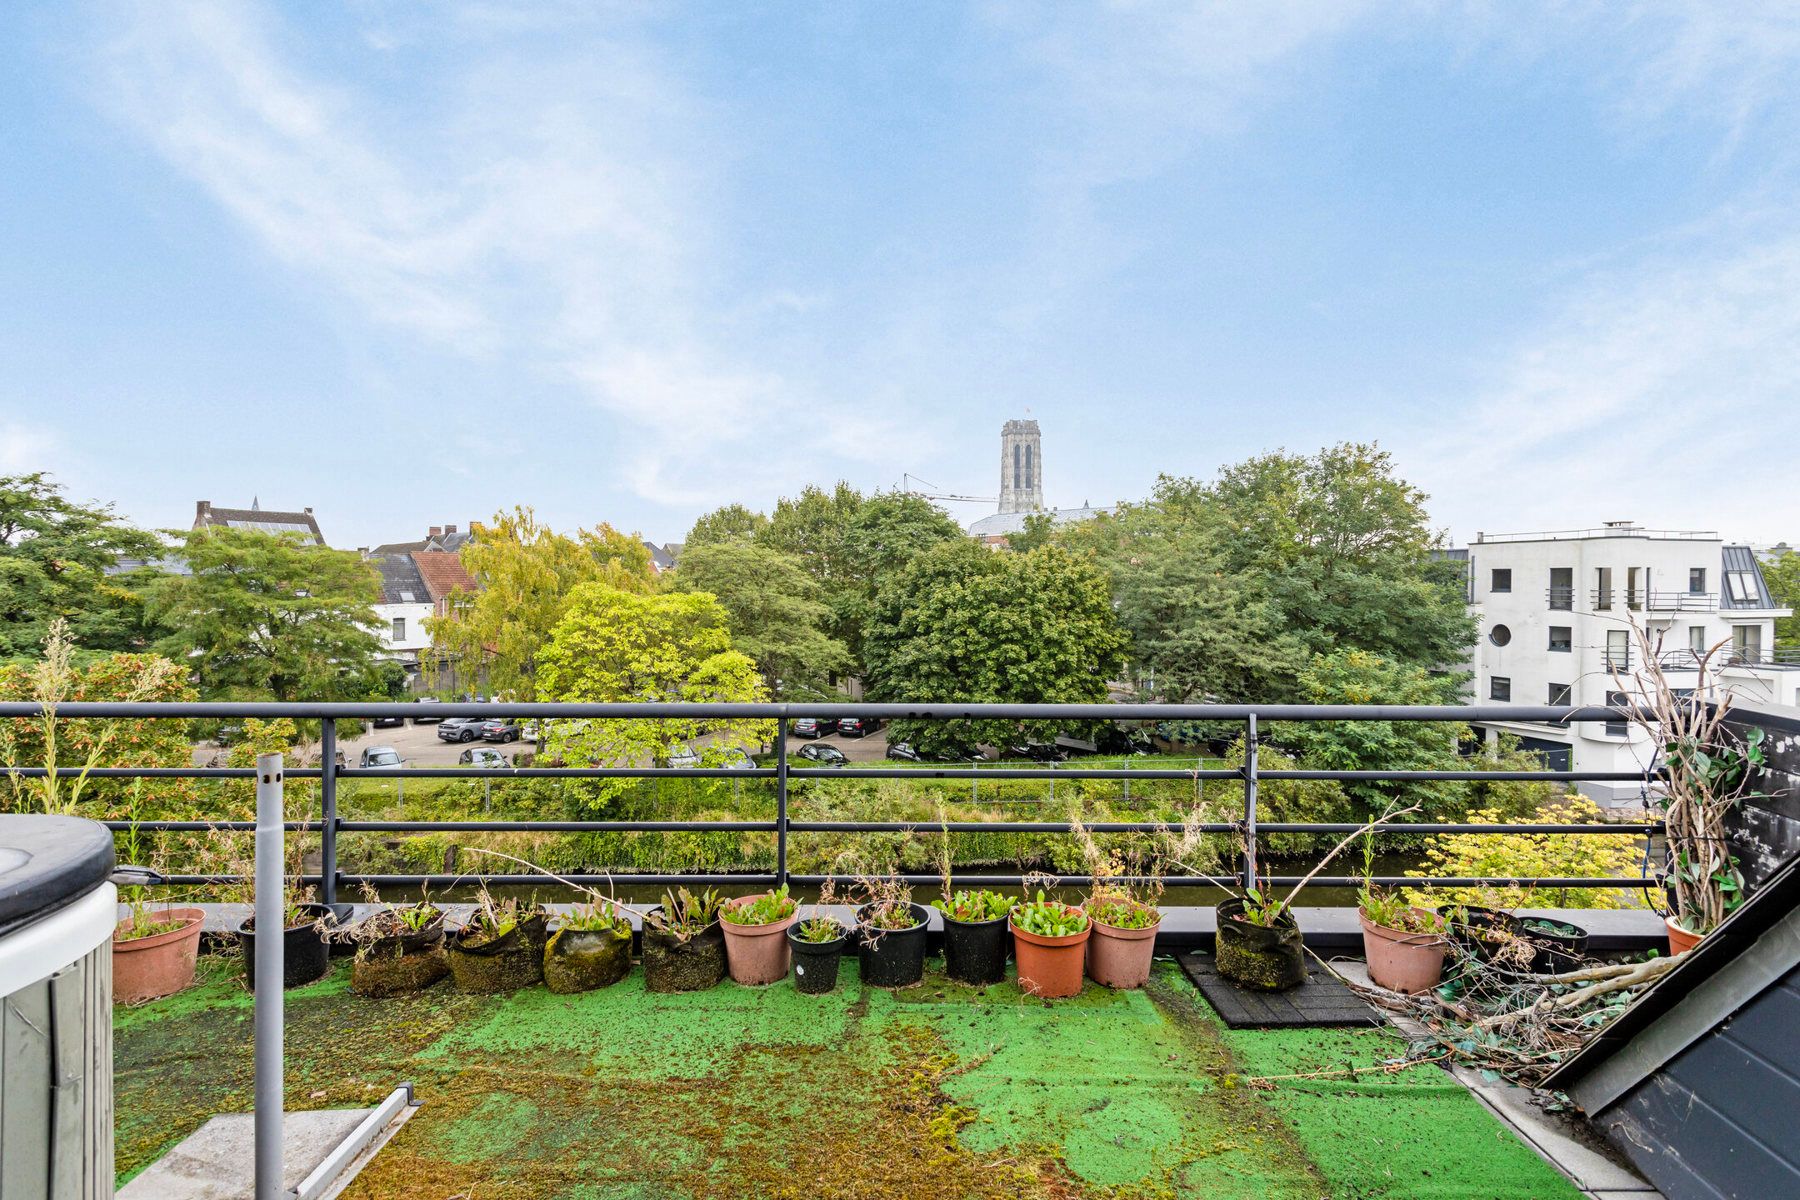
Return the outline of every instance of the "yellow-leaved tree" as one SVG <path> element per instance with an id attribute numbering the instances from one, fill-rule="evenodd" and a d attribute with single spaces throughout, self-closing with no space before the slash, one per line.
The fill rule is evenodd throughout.
<path id="1" fill-rule="evenodd" d="M 710 702 L 750 703 L 768 698 L 755 662 L 732 647 L 726 611 L 709 593 L 636 594 L 595 582 L 575 586 L 546 646 L 538 656 L 537 696 L 544 701 L 605 703 Z M 628 766 L 669 758 L 691 745 L 706 766 L 720 765 L 731 750 L 758 748 L 774 736 L 774 721 L 739 718 L 661 717 L 657 718 L 560 720 L 548 723 L 543 741 L 550 755 L 574 765 Z M 601 800 L 623 792 L 632 781 L 607 779 L 595 793 Z"/>
<path id="2" fill-rule="evenodd" d="M 1408 875 L 1451 877 L 1574 878 L 1623 878 L 1641 874 L 1642 840 L 1620 834 L 1550 834 L 1497 832 L 1435 835 L 1426 838 L 1425 865 Z M 1409 902 L 1427 907 L 1435 904 L 1465 903 L 1504 908 L 1576 908 L 1617 909 L 1643 906 L 1639 892 L 1625 888 L 1450 888 L 1406 892 Z M 1509 816 L 1494 808 L 1478 809 L 1466 814 L 1468 823 L 1519 824 L 1601 824 L 1601 810 L 1585 797 L 1572 793 L 1530 814 Z"/>

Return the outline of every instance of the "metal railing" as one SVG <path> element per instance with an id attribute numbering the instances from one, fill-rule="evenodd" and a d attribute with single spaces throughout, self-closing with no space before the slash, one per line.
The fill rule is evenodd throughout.
<path id="1" fill-rule="evenodd" d="M 1273 723 L 1394 721 L 1539 723 L 1550 727 L 1627 718 L 1624 708 L 1553 706 L 910 704 L 793 703 L 789 704 L 353 703 L 61 703 L 58 719 L 292 719 L 321 721 L 320 766 L 286 768 L 288 780 L 320 780 L 317 820 L 287 822 L 287 829 L 316 832 L 320 840 L 320 871 L 304 878 L 330 904 L 351 886 L 443 886 L 465 882 L 540 883 L 539 875 L 472 871 L 455 874 L 355 874 L 339 870 L 339 840 L 345 834 L 523 832 L 752 832 L 772 835 L 776 858 L 773 872 L 702 873 L 558 873 L 574 883 L 812 885 L 836 877 L 789 872 L 789 841 L 794 834 L 914 832 L 1072 834 L 1070 821 L 847 821 L 795 819 L 789 809 L 793 782 L 827 785 L 842 779 L 1047 780 L 1043 766 L 926 765 L 843 768 L 793 767 L 788 748 L 788 721 L 801 716 L 928 720 L 1211 722 L 1241 725 L 1247 750 L 1242 767 L 1179 769 L 1148 767 L 1055 767 L 1058 780 L 1235 781 L 1244 788 L 1241 819 L 1198 826 L 1198 832 L 1237 835 L 1243 847 L 1235 878 L 1240 885 L 1293 886 L 1299 876 L 1263 876 L 1258 867 L 1262 838 L 1276 834 L 1343 835 L 1361 828 L 1356 823 L 1260 821 L 1259 789 L 1269 781 L 1302 780 L 1383 784 L 1502 781 L 1647 783 L 1644 772 L 1559 771 L 1263 769 L 1257 752 Z M 776 720 L 772 764 L 751 768 L 604 766 L 359 768 L 336 766 L 337 721 L 414 715 L 581 719 Z M 434 779 L 772 779 L 776 811 L 773 820 L 348 820 L 339 813 L 338 784 L 345 780 Z M 1380 836 L 1467 833 L 1650 835 L 1660 828 L 1653 822 L 1595 824 L 1400 823 L 1375 828 Z M 1596 878 L 1382 876 L 1374 883 L 1416 886 L 1637 887 L 1654 881 L 1642 877 Z M 254 779 L 254 767 L 128 767 L 95 768 L 89 778 Z M 108 821 L 114 831 L 252 831 L 253 821 Z M 1159 822 L 1094 822 L 1082 826 L 1095 833 L 1159 833 L 1169 826 Z M 957 874 L 958 881 L 976 886 L 1020 885 L 1023 874 Z M 161 881 L 175 886 L 238 882 L 237 876 L 169 875 Z M 41 716 L 36 703 L 3 702 L 0 718 Z M 1214 876 L 1164 877 L 1169 886 L 1216 884 Z M 42 778 L 47 768 L 0 764 L 0 772 Z M 1318 886 L 1355 886 L 1361 877 L 1318 876 Z M 1089 886 L 1089 875 L 1061 875 L 1069 886 Z M 937 875 L 908 875 L 907 882 L 934 882 Z"/>

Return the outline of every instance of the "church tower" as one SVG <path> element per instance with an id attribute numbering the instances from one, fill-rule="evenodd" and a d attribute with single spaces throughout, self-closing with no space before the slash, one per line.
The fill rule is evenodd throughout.
<path id="1" fill-rule="evenodd" d="M 1036 420 L 1008 420 L 1002 429 L 1001 478 L 998 512 L 1005 513 L 1042 511 L 1043 506 L 1040 432 Z"/>

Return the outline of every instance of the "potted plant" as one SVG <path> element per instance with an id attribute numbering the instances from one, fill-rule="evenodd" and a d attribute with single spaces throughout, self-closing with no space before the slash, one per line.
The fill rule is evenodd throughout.
<path id="1" fill-rule="evenodd" d="M 1551 974 L 1577 970 L 1584 962 L 1589 934 L 1587 930 L 1572 923 L 1544 917 L 1523 917 L 1518 920 L 1521 932 L 1534 948 L 1531 970 L 1537 973 Z"/>
<path id="2" fill-rule="evenodd" d="M 1731 853 L 1726 818 L 1743 800 L 1759 796 L 1751 787 L 1765 763 L 1764 731 L 1757 727 L 1740 736 L 1726 724 L 1731 707 L 1731 688 L 1712 688 L 1713 659 L 1732 645 L 1726 640 L 1695 659 L 1695 676 L 1678 690 L 1662 669 L 1661 633 L 1654 639 L 1633 620 L 1633 630 L 1640 652 L 1633 660 L 1642 664 L 1630 682 L 1613 673 L 1619 690 L 1639 697 L 1630 707 L 1630 720 L 1661 750 L 1662 784 L 1650 797 L 1663 818 L 1667 858 L 1663 876 L 1670 909 L 1664 915 L 1672 954 L 1688 951 L 1727 918 L 1743 901 L 1744 880 L 1736 857 Z"/>
<path id="3" fill-rule="evenodd" d="M 726 973 L 726 953 L 719 920 L 720 898 L 711 888 L 697 896 L 683 887 L 673 892 L 664 891 L 662 903 L 644 914 L 643 951 L 647 991 L 667 993 L 700 990 L 713 987 Z"/>
<path id="4" fill-rule="evenodd" d="M 1134 989 L 1144 986 L 1148 981 L 1162 914 L 1157 906 L 1135 896 L 1121 884 L 1110 884 L 1096 888 L 1084 906 L 1092 922 L 1093 933 L 1087 944 L 1087 976 L 1103 986 L 1116 989 Z"/>
<path id="5" fill-rule="evenodd" d="M 927 944 L 928 909 L 911 901 L 910 889 L 896 880 L 870 878 L 857 881 L 865 900 L 857 909 L 860 975 L 864 984 L 892 989 L 914 986 L 922 981 Z"/>
<path id="6" fill-rule="evenodd" d="M 1407 904 L 1403 898 L 1366 884 L 1359 892 L 1359 918 L 1370 977 L 1377 987 L 1412 996 L 1432 989 L 1441 981 L 1448 945 L 1446 921 L 1437 913 Z"/>
<path id="7" fill-rule="evenodd" d="M 630 922 L 611 901 L 590 893 L 591 899 L 556 917 L 556 927 L 549 935 L 543 955 L 543 979 L 549 991 L 560 994 L 572 994 L 594 990 L 614 984 L 630 973 L 632 932 Z"/>
<path id="8" fill-rule="evenodd" d="M 112 940 L 112 996 L 114 1004 L 135 1004 L 175 994 L 193 984 L 204 912 L 197 908 L 163 908 L 152 913 L 139 889 L 131 889 L 136 893 L 128 901 L 130 914 L 116 926 Z"/>
<path id="9" fill-rule="evenodd" d="M 427 899 L 410 905 L 380 908 L 348 931 L 356 949 L 352 964 L 351 989 L 359 994 L 377 998 L 417 991 L 442 979 L 451 970 L 444 946 L 445 925 L 443 912 Z"/>
<path id="10" fill-rule="evenodd" d="M 1518 918 L 1507 909 L 1469 904 L 1439 906 L 1438 913 L 1444 921 L 1448 938 L 1462 953 L 1477 962 L 1494 966 L 1504 971 L 1522 971 L 1528 967 L 1535 952 L 1533 945 L 1525 936 Z"/>
<path id="11" fill-rule="evenodd" d="M 449 938 L 448 955 L 451 974 L 458 989 L 466 993 L 483 994 L 513 991 L 543 981 L 547 913 L 534 903 L 522 904 L 515 898 L 496 899 L 483 886 L 469 919 Z"/>
<path id="12" fill-rule="evenodd" d="M 804 994 L 826 994 L 835 988 L 842 954 L 850 931 L 835 919 L 822 913 L 816 913 L 805 920 L 790 924 L 785 935 L 791 953 L 793 977 L 797 990 Z"/>
<path id="13" fill-rule="evenodd" d="M 945 971 L 955 981 L 975 986 L 987 986 L 1004 981 L 1009 944 L 1008 917 L 1015 900 L 992 890 L 946 890 L 945 897 L 931 901 L 931 906 L 939 910 L 943 918 Z"/>
<path id="14" fill-rule="evenodd" d="M 330 964 L 328 933 L 334 919 L 329 907 L 290 894 L 284 906 L 283 947 L 283 988 L 289 989 L 317 981 L 328 973 Z M 237 933 L 243 954 L 246 984 L 255 989 L 255 953 L 257 933 L 254 914 L 240 924 Z M 310 888 L 297 895 L 310 898 Z"/>
<path id="15" fill-rule="evenodd" d="M 1023 901 L 1011 910 L 1010 921 L 1018 967 L 1017 975 L 1019 987 L 1028 994 L 1049 998 L 1076 996 L 1081 991 L 1086 944 L 1092 931 L 1090 917 L 1079 907 L 1048 899 L 1040 888 L 1034 898 Z"/>
<path id="16" fill-rule="evenodd" d="M 729 974 L 735 983 L 750 986 L 766 986 L 786 977 L 791 962 L 786 932 L 797 918 L 797 903 L 789 894 L 788 886 L 784 883 L 775 890 L 729 900 L 720 909 Z"/>

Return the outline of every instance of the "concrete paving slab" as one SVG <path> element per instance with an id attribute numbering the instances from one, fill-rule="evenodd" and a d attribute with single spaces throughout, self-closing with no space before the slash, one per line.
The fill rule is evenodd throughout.
<path id="1" fill-rule="evenodd" d="M 222 1114 L 212 1118 L 117 1192 L 118 1200 L 240 1200 L 254 1194 L 254 1130 L 252 1114 Z M 372 1109 L 335 1109 L 287 1113 L 284 1122 L 283 1189 L 292 1191 L 368 1116 Z M 405 1106 L 386 1131 L 350 1164 L 320 1200 L 337 1195 L 415 1110 Z"/>

